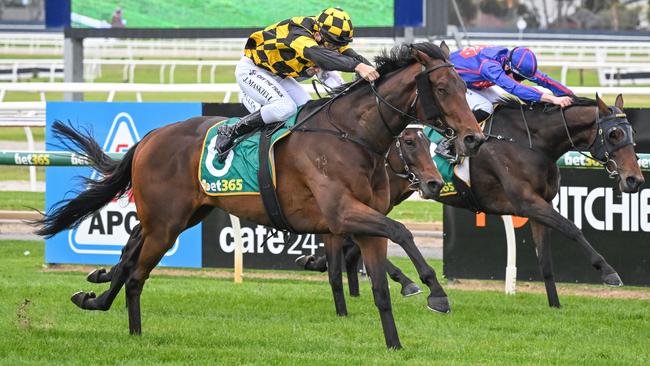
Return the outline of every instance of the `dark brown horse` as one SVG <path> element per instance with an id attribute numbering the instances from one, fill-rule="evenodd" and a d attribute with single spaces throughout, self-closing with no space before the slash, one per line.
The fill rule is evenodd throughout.
<path id="1" fill-rule="evenodd" d="M 298 123 L 324 105 L 306 124 L 283 140 L 275 150 L 277 173 L 277 194 L 288 223 L 295 232 L 306 233 L 353 234 L 360 246 L 373 282 L 373 292 L 379 312 L 387 347 L 401 348 L 392 312 L 385 272 L 387 238 L 417 253 L 411 233 L 400 223 L 383 215 L 390 205 L 388 180 L 383 158 L 394 139 L 411 121 L 405 112 L 419 100 L 437 107 L 435 115 L 457 134 L 461 153 L 472 155 L 485 139 L 465 101 L 465 85 L 448 61 L 448 50 L 429 43 L 409 45 L 402 45 L 375 59 L 382 78 L 376 85 L 360 82 L 344 86 L 345 94 L 338 98 L 309 104 L 304 107 Z M 209 127 L 224 119 L 220 117 L 197 117 L 152 131 L 127 152 L 122 161 L 112 169 L 114 173 L 98 181 L 88 181 L 88 189 L 72 200 L 63 202 L 43 219 L 39 235 L 52 235 L 74 226 L 131 187 L 140 220 L 139 229 L 133 231 L 119 265 L 119 275 L 113 275 L 110 288 L 100 296 L 84 292 L 73 295 L 73 302 L 82 308 L 107 310 L 122 286 L 126 283 L 126 291 L 130 333 L 141 333 L 140 298 L 145 280 L 182 231 L 198 223 L 216 206 L 237 216 L 260 224 L 269 225 L 270 221 L 259 196 L 207 196 L 196 178 L 203 138 Z M 85 148 L 93 144 L 92 139 L 58 125 L 57 129 Z M 421 258 L 421 278 L 437 282 L 435 273 Z M 95 163 L 109 165 L 103 153 L 84 150 Z M 436 182 L 421 182 L 420 189 L 431 194 Z"/>
<path id="2" fill-rule="evenodd" d="M 570 239 L 576 241 L 595 269 L 600 271 L 603 282 L 610 286 L 621 286 L 622 282 L 615 270 L 590 244 L 576 225 L 553 209 L 551 202 L 559 190 L 560 172 L 555 162 L 565 153 L 576 148 L 589 151 L 597 159 L 603 162 L 608 172 L 617 179 L 618 188 L 625 193 L 637 192 L 644 181 L 634 149 L 632 128 L 623 112 L 623 99 L 620 94 L 616 99 L 615 106 L 609 107 L 598 97 L 594 100 L 578 98 L 572 106 L 563 111 L 545 104 L 524 107 L 515 102 L 498 108 L 486 127 L 489 131 L 488 139 L 475 157 L 470 159 L 471 188 L 481 211 L 492 214 L 521 216 L 529 218 L 538 260 L 539 268 L 545 283 L 549 305 L 553 307 L 561 307 L 554 279 L 550 244 L 548 240 L 549 229 L 555 229 Z M 458 196 L 448 196 L 435 199 L 442 203 L 474 211 L 478 207 L 473 207 Z M 400 178 L 392 175 L 390 185 L 403 184 Z M 350 261 L 356 263 L 354 252 L 347 256 Z M 400 278 L 401 271 L 392 273 L 391 277 Z M 356 285 L 357 278 L 348 281 Z"/>

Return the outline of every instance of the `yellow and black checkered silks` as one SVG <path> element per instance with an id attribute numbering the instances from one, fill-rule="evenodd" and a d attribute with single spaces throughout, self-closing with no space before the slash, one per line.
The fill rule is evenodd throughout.
<path id="1" fill-rule="evenodd" d="M 245 47 L 245 56 L 251 58 L 256 65 L 268 70 L 273 73 L 282 77 L 308 77 L 307 69 L 316 65 L 304 55 L 304 49 L 319 45 L 311 35 L 318 31 L 318 25 L 315 17 L 294 17 L 269 26 L 250 35 Z M 299 34 L 289 31 L 298 27 L 306 31 Z M 336 50 L 341 53 L 350 47 L 344 46 Z"/>
<path id="2" fill-rule="evenodd" d="M 339 8 L 328 8 L 321 13 L 317 18 L 318 26 L 320 27 L 319 31 L 322 33 L 327 33 L 341 42 L 349 43 L 352 39 L 353 33 L 353 26 L 350 17 L 347 12 Z"/>

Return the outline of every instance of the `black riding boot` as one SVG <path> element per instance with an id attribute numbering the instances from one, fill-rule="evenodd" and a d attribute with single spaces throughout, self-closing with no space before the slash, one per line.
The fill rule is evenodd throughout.
<path id="1" fill-rule="evenodd" d="M 241 120 L 233 125 L 226 125 L 219 127 L 217 136 L 216 147 L 219 157 L 219 162 L 222 163 L 224 162 L 228 152 L 233 146 L 235 139 L 264 125 L 264 123 L 259 110 L 239 119 Z"/>
<path id="2" fill-rule="evenodd" d="M 447 160 L 452 164 L 459 163 L 459 157 L 455 150 L 454 141 L 455 137 L 450 139 L 443 137 L 443 139 L 439 141 L 435 150 L 436 154 L 441 156 Z M 484 122 L 491 114 L 480 109 L 478 109 L 473 111 L 474 116 L 479 123 Z"/>

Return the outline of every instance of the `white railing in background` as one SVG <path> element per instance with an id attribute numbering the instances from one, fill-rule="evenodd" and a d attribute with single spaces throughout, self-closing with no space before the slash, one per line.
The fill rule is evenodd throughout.
<path id="1" fill-rule="evenodd" d="M 514 47 L 524 44 L 539 53 L 542 60 L 629 62 L 642 62 L 650 60 L 650 37 L 618 36 L 589 36 L 590 40 L 541 40 L 534 37 L 552 37 L 552 35 L 543 35 L 525 34 L 524 40 L 508 39 L 503 34 L 471 33 L 470 38 L 473 45 L 491 44 Z M 84 41 L 85 56 L 90 58 L 123 57 L 129 58 L 138 57 L 163 57 L 167 58 L 188 57 L 201 59 L 219 57 L 236 58 L 241 55 L 245 39 L 241 38 L 215 39 L 157 39 L 153 40 L 139 39 L 113 39 L 89 38 Z M 63 35 L 48 33 L 0 33 L 0 49 L 6 54 L 24 54 L 29 55 L 40 54 L 63 55 Z M 382 49 L 392 47 L 396 42 L 391 38 L 355 38 L 354 48 L 371 57 Z M 455 47 L 455 42 L 451 39 L 447 41 L 451 47 Z M 479 35 L 482 39 L 471 39 Z M 484 38 L 487 34 L 494 38 Z"/>
<path id="2" fill-rule="evenodd" d="M 84 79 L 91 82 L 102 76 L 102 66 L 114 65 L 122 67 L 122 81 L 135 82 L 136 68 L 141 67 L 159 67 L 159 81 L 161 84 L 166 82 L 174 84 L 177 67 L 183 66 L 188 67 L 194 67 L 196 74 L 196 83 L 203 83 L 203 70 L 208 69 L 210 83 L 216 83 L 216 73 L 217 67 L 233 67 L 237 64 L 237 60 L 148 60 L 126 59 L 84 59 Z M 0 59 L 0 70 L 11 70 L 8 79 L 13 82 L 18 81 L 20 76 L 18 71 L 22 68 L 37 68 L 50 71 L 42 71 L 37 74 L 46 76 L 50 82 L 54 82 L 56 78 L 63 79 L 63 74 L 57 70 L 62 70 L 64 64 L 62 59 Z"/>

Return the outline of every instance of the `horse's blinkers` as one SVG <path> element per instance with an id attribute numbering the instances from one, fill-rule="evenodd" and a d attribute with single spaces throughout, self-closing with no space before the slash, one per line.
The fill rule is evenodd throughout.
<path id="1" fill-rule="evenodd" d="M 436 65 L 428 69 L 423 69 L 415 78 L 416 82 L 416 86 L 420 104 L 423 109 L 426 120 L 432 121 L 443 120 L 444 118 L 437 99 L 433 94 L 432 90 L 432 86 L 429 80 L 429 74 L 438 69 L 444 67 L 453 67 L 454 65 L 450 63 L 445 63 Z"/>
<path id="2" fill-rule="evenodd" d="M 607 162 L 611 160 L 612 154 L 622 148 L 628 145 L 634 145 L 634 132 L 632 127 L 627 119 L 626 115 L 620 111 L 612 110 L 612 114 L 601 118 L 597 117 L 597 123 L 598 131 L 593 146 L 592 156 L 597 159 L 603 162 Z M 609 138 L 610 133 L 618 129 L 622 130 L 624 134 L 623 138 L 619 141 L 615 143 L 612 143 Z"/>

